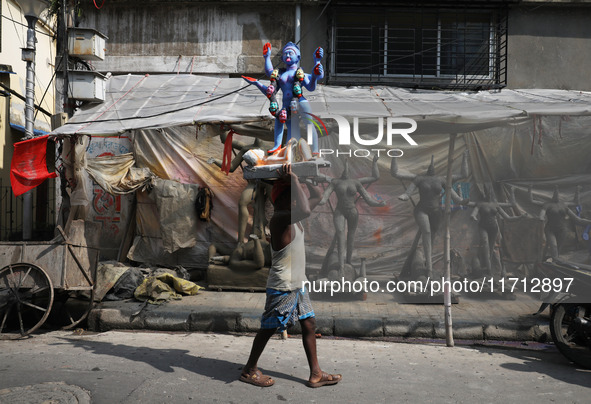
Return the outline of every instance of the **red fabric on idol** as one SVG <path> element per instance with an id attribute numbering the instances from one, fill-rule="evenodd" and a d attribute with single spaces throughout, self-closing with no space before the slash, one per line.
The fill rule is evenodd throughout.
<path id="1" fill-rule="evenodd" d="M 221 169 L 227 176 L 231 168 L 232 156 L 232 149 L 233 135 L 234 131 L 230 130 L 225 141 L 224 146 L 222 161 Z"/>

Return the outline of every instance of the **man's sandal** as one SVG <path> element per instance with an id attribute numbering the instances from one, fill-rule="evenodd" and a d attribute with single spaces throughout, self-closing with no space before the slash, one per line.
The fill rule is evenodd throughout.
<path id="1" fill-rule="evenodd" d="M 261 387 L 268 387 L 272 386 L 275 382 L 270 376 L 263 375 L 260 370 L 257 370 L 253 373 L 245 374 L 241 374 L 239 380 L 246 383 Z"/>
<path id="2" fill-rule="evenodd" d="M 329 374 L 323 371 L 320 380 L 316 382 L 313 382 L 307 381 L 306 385 L 311 388 L 315 388 L 327 385 L 332 385 L 336 384 L 341 381 L 342 377 L 342 375 L 338 374 Z"/>

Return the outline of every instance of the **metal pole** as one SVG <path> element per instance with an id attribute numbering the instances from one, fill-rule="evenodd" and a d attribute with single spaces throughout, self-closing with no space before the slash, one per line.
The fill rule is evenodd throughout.
<path id="1" fill-rule="evenodd" d="M 36 17 L 27 15 L 25 17 L 28 23 L 27 36 L 27 45 L 26 49 L 30 55 L 26 60 L 27 62 L 26 72 L 25 115 L 25 140 L 34 137 L 34 112 L 35 70 L 35 59 L 36 43 L 35 28 L 37 19 Z"/>
<path id="2" fill-rule="evenodd" d="M 34 118 L 35 64 L 36 40 L 35 28 L 38 17 L 27 15 L 25 17 L 28 23 L 26 48 L 23 51 L 23 60 L 27 61 L 26 74 L 25 115 L 25 133 L 24 140 L 34 138 Z M 33 221 L 33 204 L 32 191 L 28 191 L 23 196 L 23 240 L 30 240 L 32 237 Z"/>
<path id="3" fill-rule="evenodd" d="M 450 136 L 447 167 L 447 173 L 445 189 L 445 202 L 444 225 L 445 229 L 444 248 L 445 273 L 444 292 L 445 329 L 446 339 L 446 344 L 449 348 L 454 346 L 451 310 L 451 293 L 450 286 L 451 270 L 450 247 L 450 223 L 451 201 L 452 173 L 453 153 L 454 151 L 456 134 L 451 134 Z"/>
<path id="4" fill-rule="evenodd" d="M 300 44 L 299 43 L 301 39 L 301 6 L 300 4 L 296 4 L 295 9 L 295 26 L 294 39 L 296 44 Z"/>
<path id="5" fill-rule="evenodd" d="M 62 53 L 63 82 L 63 102 L 62 111 L 66 113 L 69 119 L 73 114 L 73 109 L 69 101 L 68 97 L 69 91 L 69 78 L 68 76 L 69 60 L 68 48 L 69 44 L 68 29 L 68 17 L 67 0 L 62 0 L 62 7 L 63 11 L 62 15 L 63 21 L 63 27 L 62 36 L 63 40 L 62 45 L 63 46 Z"/>

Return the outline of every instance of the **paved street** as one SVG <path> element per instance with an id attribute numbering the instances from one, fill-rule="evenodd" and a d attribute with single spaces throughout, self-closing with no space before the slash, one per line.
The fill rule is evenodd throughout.
<path id="1" fill-rule="evenodd" d="M 135 403 L 196 402 L 245 403 L 286 401 L 295 403 L 354 402 L 370 403 L 383 402 L 453 402 L 588 403 L 591 392 L 591 372 L 575 368 L 550 346 L 538 344 L 523 345 L 523 349 L 458 345 L 451 349 L 440 344 L 414 344 L 363 340 L 319 338 L 318 343 L 320 360 L 324 370 L 343 373 L 343 381 L 339 385 L 314 389 L 305 386 L 308 370 L 300 339 L 296 337 L 286 340 L 272 339 L 260 362 L 262 370 L 276 379 L 276 385 L 265 389 L 241 383 L 237 379 L 252 342 L 252 336 L 196 333 L 110 332 L 79 335 L 71 332 L 57 331 L 18 341 L 0 340 L 0 403 L 37 403 L 60 396 L 63 400 L 50 402 Z"/>

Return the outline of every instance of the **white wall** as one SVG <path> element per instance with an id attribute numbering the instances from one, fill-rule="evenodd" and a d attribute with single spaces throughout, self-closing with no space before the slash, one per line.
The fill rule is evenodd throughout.
<path id="1" fill-rule="evenodd" d="M 17 3 L 10 0 L 2 0 L 2 38 L 0 54 L 0 63 L 12 66 L 15 75 L 10 75 L 10 87 L 21 95 L 25 96 L 26 80 L 26 62 L 21 60 L 21 48 L 26 46 L 27 28 L 27 23 Z M 35 104 L 40 105 L 49 112 L 53 112 L 55 95 L 54 84 L 51 80 L 54 72 L 55 50 L 55 42 L 52 37 L 54 33 L 51 28 L 43 23 L 44 15 L 37 24 L 36 64 L 35 97 Z M 12 95 L 11 100 L 11 122 L 24 126 L 24 102 Z M 39 112 L 35 124 L 35 128 L 47 131 L 51 130 L 50 118 Z M 45 97 L 41 100 L 47 88 L 49 88 Z"/>

